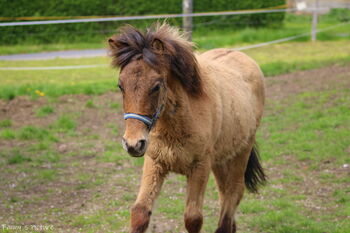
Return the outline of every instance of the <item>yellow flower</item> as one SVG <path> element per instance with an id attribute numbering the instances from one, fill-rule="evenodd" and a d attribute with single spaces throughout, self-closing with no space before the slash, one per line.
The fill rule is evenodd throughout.
<path id="1" fill-rule="evenodd" d="M 45 96 L 45 93 L 41 92 L 40 90 L 36 90 L 35 93 L 40 96 Z"/>

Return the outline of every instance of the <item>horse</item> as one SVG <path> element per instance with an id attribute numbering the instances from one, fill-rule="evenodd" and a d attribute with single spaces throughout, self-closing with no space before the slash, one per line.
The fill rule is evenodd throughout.
<path id="1" fill-rule="evenodd" d="M 255 141 L 255 135 L 263 113 L 264 101 L 264 85 L 263 74 L 256 62 L 242 52 L 222 48 L 210 50 L 201 54 L 194 53 L 194 44 L 186 40 L 184 34 L 177 28 L 165 23 L 155 24 L 143 31 L 129 25 L 123 27 L 114 35 L 108 39 L 109 54 L 112 58 L 112 66 L 120 68 L 118 86 L 122 94 L 125 125 L 125 132 L 122 138 L 123 148 L 133 157 L 144 157 L 142 180 L 137 198 L 130 211 L 130 233 L 142 233 L 146 231 L 149 224 L 153 206 L 166 176 L 171 172 L 184 175 L 187 179 L 186 207 L 184 213 L 185 228 L 190 233 L 200 233 L 203 222 L 202 208 L 205 190 L 210 173 L 213 172 L 218 189 L 221 209 L 216 233 L 229 233 L 236 232 L 236 225 L 234 215 L 246 187 L 249 191 L 257 192 L 258 187 L 265 183 L 266 177 L 261 164 Z"/>

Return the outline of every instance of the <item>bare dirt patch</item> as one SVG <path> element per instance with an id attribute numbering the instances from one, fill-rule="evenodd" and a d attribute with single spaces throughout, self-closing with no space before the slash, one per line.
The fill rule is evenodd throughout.
<path id="1" fill-rule="evenodd" d="M 306 91 L 312 91 L 333 90 L 331 89 L 342 87 L 342 88 L 346 87 L 350 89 L 350 83 L 349 79 L 350 73 L 350 66 L 344 66 L 335 65 L 314 70 L 300 71 L 293 73 L 272 77 L 266 78 L 266 96 L 267 100 L 276 100 L 287 97 L 291 95 L 296 95 Z"/>

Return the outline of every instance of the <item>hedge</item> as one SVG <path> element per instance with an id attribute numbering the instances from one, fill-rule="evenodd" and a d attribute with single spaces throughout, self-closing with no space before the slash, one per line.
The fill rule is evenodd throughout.
<path id="1" fill-rule="evenodd" d="M 158 0 L 147 1 L 143 0 L 59 0 L 52 1 L 31 0 L 0 0 L 0 17 L 18 17 L 41 16 L 76 16 L 133 15 L 163 14 L 182 13 L 182 0 L 168 0 L 164 1 Z M 48 25 L 19 26 L 13 27 L 2 27 L 0 31 L 0 44 L 41 43 L 73 42 L 77 41 L 82 42 L 88 42 L 100 40 L 111 33 L 122 24 L 129 23 L 141 27 L 145 27 L 155 20 L 139 20 L 133 21 L 89 23 L 83 23 Z M 285 13 L 270 13 L 268 14 L 255 14 L 235 16 L 194 17 L 195 30 L 201 27 L 210 28 L 226 27 L 235 28 L 251 26 L 255 27 L 276 26 L 280 25 L 283 21 Z M 284 4 L 285 0 L 193 0 L 194 4 L 194 12 L 223 11 L 231 10 L 254 9 L 272 7 Z M 181 18 L 176 19 L 169 19 L 169 23 L 181 26 Z"/>

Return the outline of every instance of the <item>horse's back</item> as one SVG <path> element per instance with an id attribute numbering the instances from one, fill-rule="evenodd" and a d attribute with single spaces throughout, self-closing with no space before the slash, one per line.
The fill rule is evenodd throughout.
<path id="1" fill-rule="evenodd" d="M 210 50 L 200 55 L 203 58 L 215 64 L 216 63 L 229 69 L 233 70 L 239 74 L 247 84 L 251 86 L 253 90 L 253 93 L 257 96 L 259 100 L 264 101 L 264 84 L 263 75 L 258 65 L 254 60 L 244 53 L 230 49 L 219 48 L 221 49 L 216 49 Z M 231 78 L 237 78 L 237 76 L 231 76 Z"/>
<path id="2" fill-rule="evenodd" d="M 218 153 L 230 153 L 229 150 L 233 148 L 239 150 L 238 146 L 243 150 L 244 145 L 250 144 L 249 142 L 254 136 L 262 116 L 264 103 L 264 84 L 263 75 L 259 67 L 256 62 L 244 53 L 227 49 L 213 49 L 198 56 L 198 60 L 203 70 L 205 78 L 212 90 L 207 90 L 221 107 L 221 116 L 216 116 L 216 118 L 221 119 L 220 133 L 215 144 L 216 149 L 221 150 L 223 147 L 223 151 Z"/>
<path id="3" fill-rule="evenodd" d="M 231 81 L 231 85 L 238 85 L 237 88 L 233 87 L 236 91 L 240 84 L 248 86 L 256 100 L 254 104 L 258 114 L 260 119 L 262 112 L 265 98 L 264 93 L 264 82 L 263 75 L 260 68 L 254 60 L 247 55 L 241 52 L 228 49 L 219 48 L 221 49 L 216 49 L 210 50 L 200 55 L 201 60 L 203 59 L 210 64 L 218 69 L 219 71 L 225 74 L 218 77 L 224 79 Z M 224 83 L 226 81 L 220 80 Z M 232 73 L 231 75 L 226 73 Z"/>

